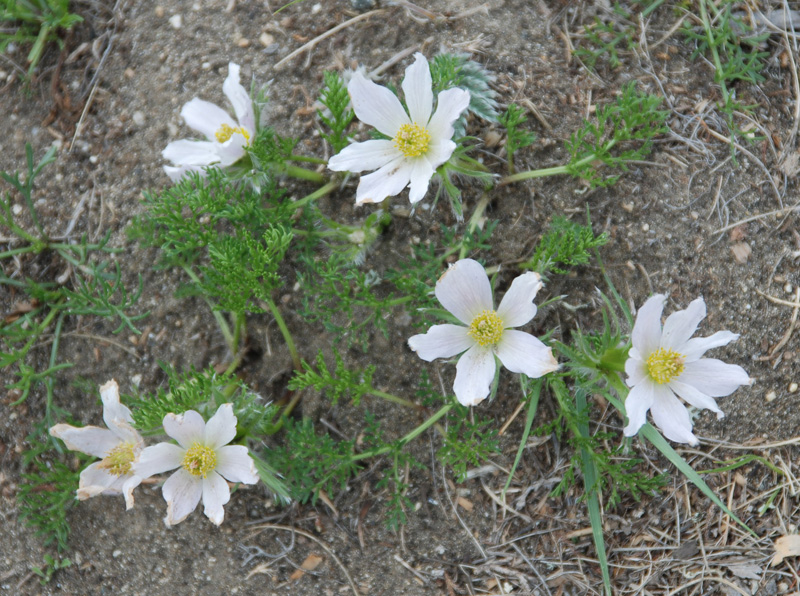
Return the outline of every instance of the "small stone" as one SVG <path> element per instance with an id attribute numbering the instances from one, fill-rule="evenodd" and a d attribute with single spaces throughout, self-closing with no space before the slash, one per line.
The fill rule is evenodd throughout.
<path id="1" fill-rule="evenodd" d="M 169 18 L 169 22 L 172 27 L 177 30 L 181 28 L 182 26 L 182 16 L 178 14 L 179 15 L 174 15 Z"/>
<path id="2" fill-rule="evenodd" d="M 131 68 L 127 68 L 124 72 L 124 76 L 129 79 L 132 79 L 135 75 L 135 71 Z"/>
<path id="3" fill-rule="evenodd" d="M 241 48 L 246 48 L 250 46 L 250 42 L 249 39 L 242 37 L 243 38 L 239 38 L 236 42 L 236 45 Z"/>
<path id="4" fill-rule="evenodd" d="M 97 163 L 99 159 L 98 156 L 94 155 L 93 155 L 89 157 L 89 159 L 90 163 L 95 164 Z"/>
<path id="5" fill-rule="evenodd" d="M 132 119 L 135 124 L 140 127 L 144 125 L 145 121 L 145 115 L 140 111 L 135 111 L 132 116 Z"/>
<path id="6" fill-rule="evenodd" d="M 259 42 L 265 47 L 267 47 L 274 43 L 275 39 L 272 35 L 264 31 L 259 37 Z"/>
<path id="7" fill-rule="evenodd" d="M 777 395 L 775 391 L 769 391 L 765 396 L 766 402 L 770 402 L 774 401 L 777 397 Z"/>
<path id="8" fill-rule="evenodd" d="M 114 550 L 112 554 L 113 559 L 114 558 L 117 558 L 123 554 L 121 550 Z"/>
<path id="9" fill-rule="evenodd" d="M 158 18 L 163 18 L 165 11 L 164 7 L 160 6 L 156 6 L 155 9 L 155 13 Z"/>
<path id="10" fill-rule="evenodd" d="M 211 66 L 211 62 L 206 61 L 201 64 L 201 68 L 204 70 L 210 70 Z"/>
<path id="11" fill-rule="evenodd" d="M 641 228 L 643 232 L 647 232 L 651 229 L 650 228 L 649 224 L 645 223 L 643 224 L 642 224 Z"/>
<path id="12" fill-rule="evenodd" d="M 12 208 L 12 212 L 16 215 L 20 215 L 23 211 L 23 207 L 19 204 L 14 204 Z"/>
<path id="13" fill-rule="evenodd" d="M 321 8 L 322 8 L 320 3 L 316 3 L 318 4 L 313 5 L 311 10 L 312 14 L 316 14 L 320 12 Z"/>
<path id="14" fill-rule="evenodd" d="M 794 382 L 791 382 L 788 388 L 789 393 L 796 393 L 798 390 L 798 383 Z"/>
<path id="15" fill-rule="evenodd" d="M 787 294 L 791 294 L 792 293 L 794 288 L 793 287 L 791 283 L 786 283 L 784 286 L 784 290 Z"/>
<path id="16" fill-rule="evenodd" d="M 142 379 L 142 375 L 140 374 L 135 374 L 131 376 L 130 380 L 133 386 L 137 388 L 140 386 Z"/>

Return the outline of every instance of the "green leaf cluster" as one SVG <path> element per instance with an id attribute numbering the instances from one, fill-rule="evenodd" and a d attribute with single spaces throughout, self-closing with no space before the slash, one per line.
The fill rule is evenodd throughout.
<path id="1" fill-rule="evenodd" d="M 316 111 L 320 119 L 330 130 L 330 133 L 323 132 L 322 137 L 330 143 L 334 153 L 338 153 L 349 144 L 346 132 L 355 115 L 354 111 L 350 107 L 350 98 L 344 81 L 338 73 L 328 71 L 324 73 L 324 86 L 320 93 L 319 101 L 327 109 L 327 113 L 321 110 Z"/>
<path id="2" fill-rule="evenodd" d="M 447 425 L 445 434 L 442 440 L 442 445 L 437 454 L 440 461 L 453 469 L 458 482 L 464 482 L 467 478 L 466 474 L 469 469 L 481 465 L 490 457 L 499 453 L 498 430 L 494 428 L 495 420 L 475 416 L 475 420 L 470 420 L 469 408 L 458 406 L 453 408 L 447 416 Z"/>
<path id="3" fill-rule="evenodd" d="M 289 382 L 288 389 L 296 391 L 311 388 L 326 395 L 334 405 L 338 404 L 340 398 L 344 397 L 349 399 L 354 406 L 358 406 L 363 396 L 371 392 L 372 388 L 372 379 L 376 367 L 371 365 L 362 371 L 357 369 L 350 370 L 345 365 L 340 353 L 334 349 L 335 367 L 333 372 L 329 370 L 321 350 L 316 357 L 316 372 L 310 363 L 302 361 L 303 371 L 297 371 Z"/>
<path id="4" fill-rule="evenodd" d="M 535 142 L 536 138 L 535 133 L 520 129 L 521 125 L 528 121 L 524 109 L 512 103 L 508 107 L 504 113 L 498 117 L 498 121 L 506 130 L 506 148 L 509 172 L 514 173 L 514 156 L 517 150 L 529 146 Z"/>
<path id="5" fill-rule="evenodd" d="M 435 95 L 447 89 L 456 88 L 462 88 L 470 93 L 470 100 L 468 111 L 489 122 L 497 122 L 498 117 L 496 95 L 490 84 L 495 78 L 483 65 L 470 59 L 468 54 L 457 54 L 443 53 L 435 56 L 429 64 L 433 83 L 432 87 Z M 454 124 L 455 132 L 454 137 L 459 138 L 464 136 L 466 129 L 466 114 L 463 114 Z"/>
<path id="6" fill-rule="evenodd" d="M 561 266 L 570 266 L 584 265 L 588 263 L 593 250 L 606 244 L 609 239 L 606 233 L 595 235 L 589 222 L 584 226 L 560 216 L 555 216 L 550 224 L 546 233 L 542 236 L 532 257 L 519 265 L 521 268 L 535 270 L 545 278 L 551 271 L 558 274 L 565 274 L 569 272 Z"/>

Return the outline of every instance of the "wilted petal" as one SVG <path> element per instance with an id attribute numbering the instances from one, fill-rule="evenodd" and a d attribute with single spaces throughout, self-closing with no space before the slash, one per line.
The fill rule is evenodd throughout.
<path id="1" fill-rule="evenodd" d="M 199 413 L 190 409 L 179 416 L 171 413 L 165 416 L 163 422 L 163 427 L 166 434 L 177 441 L 186 450 L 195 442 L 203 441 L 205 434 L 205 421 Z"/>
<path id="2" fill-rule="evenodd" d="M 494 378 L 496 368 L 495 357 L 491 349 L 475 345 L 462 355 L 457 364 L 456 375 L 453 388 L 457 399 L 463 406 L 473 406 L 484 400 L 489 394 L 491 384 Z"/>
<path id="3" fill-rule="evenodd" d="M 717 359 L 702 358 L 693 362 L 686 363 L 683 373 L 678 377 L 677 381 L 690 385 L 699 391 L 713 397 L 720 397 L 729 395 L 740 386 L 750 384 L 751 380 L 746 371 L 740 366 L 726 363 Z"/>
<path id="4" fill-rule="evenodd" d="M 470 325 L 475 317 L 483 311 L 493 309 L 492 294 L 490 282 L 483 266 L 471 259 L 461 259 L 451 266 L 441 275 L 436 284 L 435 294 L 441 305 L 466 325 Z"/>
<path id="5" fill-rule="evenodd" d="M 57 424 L 49 430 L 50 435 L 62 440 L 69 449 L 97 457 L 103 458 L 115 447 L 120 443 L 119 437 L 109 430 L 94 426 L 88 426 L 79 428 L 66 424 Z"/>
<path id="6" fill-rule="evenodd" d="M 217 449 L 217 461 L 216 472 L 231 482 L 237 482 L 247 484 L 255 484 L 260 480 L 252 458 L 249 454 L 247 447 L 240 445 L 228 445 Z"/>
<path id="7" fill-rule="evenodd" d="M 331 158 L 328 163 L 328 168 L 334 171 L 340 171 L 359 172 L 377 169 L 403 156 L 390 140 L 377 139 L 358 143 L 354 143 L 346 147 L 339 153 Z"/>
<path id="8" fill-rule="evenodd" d="M 539 378 L 559 368 L 558 362 L 554 357 L 551 348 L 532 335 L 518 330 L 506 329 L 503 334 L 495 349 L 495 353 L 505 367 L 512 372 L 524 374 L 531 378 Z"/>
<path id="9" fill-rule="evenodd" d="M 632 343 L 642 355 L 648 355 L 655 351 L 659 348 L 661 337 L 661 316 L 666 299 L 665 295 L 658 294 L 651 297 L 645 303 L 638 311 L 632 334 Z"/>
<path id="10" fill-rule="evenodd" d="M 212 449 L 216 449 L 231 442 L 236 435 L 237 418 L 233 413 L 232 404 L 227 403 L 220 406 L 215 414 L 208 421 L 205 428 L 205 439 L 204 444 Z"/>
<path id="11" fill-rule="evenodd" d="M 203 484 L 201 479 L 192 475 L 183 469 L 179 469 L 165 482 L 162 488 L 162 494 L 167 503 L 168 509 L 164 521 L 167 526 L 174 525 L 184 520 L 197 506 L 203 493 Z"/>
<path id="12" fill-rule="evenodd" d="M 433 325 L 426 333 L 412 336 L 408 341 L 408 345 L 421 358 L 429 362 L 438 358 L 449 358 L 467 350 L 475 343 L 473 339 L 469 337 L 467 328 L 450 324 Z"/>
<path id="13" fill-rule="evenodd" d="M 677 381 L 671 381 L 669 386 L 675 393 L 691 405 L 701 409 L 708 409 L 716 413 L 718 419 L 723 418 L 724 414 L 718 406 L 714 398 L 700 391 L 691 385 Z"/>
<path id="14" fill-rule="evenodd" d="M 141 477 L 134 475 L 130 475 L 125 481 L 122 487 L 122 492 L 125 498 L 126 506 L 126 510 L 131 509 L 134 505 L 133 490 L 141 483 L 142 479 Z"/>
<path id="15" fill-rule="evenodd" d="M 202 497 L 204 508 L 204 513 L 215 525 L 219 526 L 224 519 L 224 506 L 230 499 L 230 490 L 226 481 L 218 474 L 212 471 L 206 478 L 202 479 Z"/>
<path id="16" fill-rule="evenodd" d="M 356 204 L 381 202 L 388 197 L 397 195 L 409 184 L 411 166 L 401 158 L 397 158 L 371 174 L 361 177 L 356 194 Z"/>
<path id="17" fill-rule="evenodd" d="M 704 338 L 693 338 L 688 340 L 680 349 L 680 353 L 684 355 L 686 362 L 691 362 L 696 360 L 703 356 L 706 351 L 713 348 L 724 346 L 733 341 L 738 339 L 740 335 L 727 331 L 719 331 L 711 336 Z"/>
<path id="18" fill-rule="evenodd" d="M 133 465 L 133 471 L 135 475 L 145 478 L 171 470 L 180 467 L 186 451 L 177 445 L 163 442 L 153 446 L 145 447 L 139 455 L 138 459 Z"/>
<path id="19" fill-rule="evenodd" d="M 654 403 L 657 389 L 657 385 L 651 381 L 647 380 L 640 383 L 631 388 L 625 401 L 625 406 L 628 422 L 624 429 L 625 436 L 632 436 L 636 435 L 641 427 L 645 424 L 647 413 Z"/>
<path id="20" fill-rule="evenodd" d="M 686 443 L 696 446 L 699 442 L 692 432 L 692 423 L 688 412 L 685 407 L 671 391 L 665 391 L 659 391 L 654 402 L 651 407 L 651 414 L 656 425 L 667 439 L 677 442 Z"/>
<path id="21" fill-rule="evenodd" d="M 668 316 L 664 324 L 661 341 L 661 346 L 679 351 L 682 346 L 686 343 L 696 330 L 699 324 L 706 315 L 706 307 L 703 298 L 701 297 L 692 301 L 686 309 L 675 312 Z"/>
<path id="22" fill-rule="evenodd" d="M 424 157 L 411 161 L 409 199 L 410 203 L 414 204 L 423 199 L 428 190 L 430 180 L 435 171 L 430 162 Z"/>
<path id="23" fill-rule="evenodd" d="M 415 55 L 415 62 L 406 69 L 402 87 L 411 120 L 421 126 L 426 126 L 430 120 L 433 102 L 432 79 L 427 59 L 419 51 Z"/>
<path id="24" fill-rule="evenodd" d="M 189 127 L 201 133 L 207 138 L 212 140 L 215 138 L 215 134 L 224 123 L 232 128 L 236 128 L 237 124 L 231 116 L 224 110 L 220 107 L 210 102 L 195 98 L 183 105 L 181 112 L 181 116 Z"/>
<path id="25" fill-rule="evenodd" d="M 79 487 L 76 494 L 79 500 L 84 500 L 101 494 L 116 495 L 121 493 L 121 486 L 116 488 L 116 484 L 122 484 L 119 477 L 110 473 L 101 466 L 101 462 L 96 462 L 86 467 L 81 473 L 79 481 Z"/>
<path id="26" fill-rule="evenodd" d="M 542 286 L 541 277 L 538 273 L 529 272 L 515 278 L 500 304 L 497 310 L 497 314 L 503 322 L 505 327 L 518 327 L 526 324 L 536 315 L 537 308 L 533 301 L 537 293 Z"/>
<path id="27" fill-rule="evenodd" d="M 458 88 L 454 88 L 440 92 L 437 101 L 437 108 L 428 125 L 428 130 L 433 138 L 446 139 L 452 139 L 454 132 L 453 124 L 468 107 L 470 100 L 470 95 L 467 91 Z"/>
<path id="28" fill-rule="evenodd" d="M 361 74 L 357 72 L 350 81 L 348 88 L 354 110 L 359 120 L 374 127 L 387 136 L 394 138 L 402 125 L 411 123 L 409 118 L 398 98 L 388 89 L 378 85 L 367 79 Z"/>
<path id="29" fill-rule="evenodd" d="M 197 141 L 182 139 L 168 144 L 166 148 L 162 151 L 162 157 L 178 165 L 203 166 L 207 166 L 219 162 L 220 158 L 218 152 L 218 144 L 208 141 Z"/>
<path id="30" fill-rule="evenodd" d="M 223 84 L 223 91 L 233 106 L 239 125 L 247 129 L 248 133 L 252 135 L 255 130 L 255 120 L 253 107 L 253 103 L 247 91 L 240 83 L 240 66 L 232 62 L 229 65 L 229 73 Z"/>

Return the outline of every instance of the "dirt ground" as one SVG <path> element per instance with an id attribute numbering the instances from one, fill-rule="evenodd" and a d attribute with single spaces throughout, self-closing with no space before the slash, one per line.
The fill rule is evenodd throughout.
<path id="1" fill-rule="evenodd" d="M 628 80 L 665 99 L 671 132 L 659 138 L 648 161 L 635 164 L 614 186 L 593 190 L 566 176 L 495 188 L 487 217 L 499 221 L 487 262 L 509 265 L 528 255 L 553 215 L 583 218 L 588 204 L 596 231 L 609 231 L 611 242 L 601 250 L 607 269 L 626 300 L 637 307 L 653 292 L 670 294 L 669 312 L 702 295 L 709 307 L 703 335 L 725 328 L 741 334 L 739 341 L 713 355 L 746 368 L 756 383 L 720 400 L 724 420 L 702 412 L 695 422 L 702 446 L 680 452 L 698 471 L 751 451 L 776 465 L 781 475 L 755 461 L 739 470 L 705 476 L 708 483 L 759 536 L 745 535 L 673 471 L 664 493 L 606 511 L 606 537 L 615 589 L 620 594 L 779 594 L 799 591 L 796 558 L 770 568 L 774 538 L 797 532 L 797 460 L 800 431 L 798 343 L 795 326 L 800 247 L 797 167 L 797 80 L 781 34 L 770 37 L 765 82 L 735 86 L 741 101 L 759 105 L 753 113 L 768 138 L 732 156 L 714 106 L 720 95 L 708 62 L 690 57 L 693 47 L 673 28 L 681 14 L 668 2 L 637 26 L 637 42 L 614 70 L 601 60 L 592 74 L 570 52 L 595 16 L 608 17 L 602 3 L 543 0 L 432 0 L 420 8 L 405 2 L 353 2 L 376 12 L 326 37 L 276 70 L 279 59 L 359 13 L 346 0 L 305 0 L 274 16 L 266 2 L 251 0 L 81 2 L 74 3 L 87 20 L 67 37 L 64 51 L 49 47 L 29 95 L 15 73 L 28 49 L 19 49 L 0 62 L 0 109 L 7 132 L 0 136 L 0 171 L 21 170 L 27 141 L 39 156 L 54 142 L 60 146 L 57 160 L 40 180 L 36 197 L 46 228 L 57 235 L 81 206 L 73 234 L 99 237 L 110 229 L 129 282 L 143 275 L 144 292 L 138 308 L 148 342 L 112 334 L 113 326 L 88 319 L 69 322 L 60 358 L 76 365 L 58 375 L 57 403 L 87 425 L 100 421 L 95 398 L 73 384 L 79 378 L 100 384 L 114 377 L 125 391 L 136 377 L 145 392 L 165 383 L 159 360 L 183 370 L 225 361 L 225 344 L 202 300 L 173 298 L 181 278 L 149 267 L 157 255 L 128 241 L 124 230 L 142 209 L 141 192 L 168 185 L 160 153 L 168 142 L 191 135 L 178 116 L 182 104 L 196 96 L 224 105 L 221 89 L 229 60 L 242 65 L 243 80 L 272 81 L 270 120 L 280 133 L 301 138 L 300 149 L 313 155 L 322 151 L 312 106 L 325 70 L 365 65 L 372 70 L 400 53 L 468 52 L 497 76 L 498 100 L 526 106 L 538 142 L 518 155 L 518 169 L 559 165 L 567 158 L 562 143 L 597 106 L 610 102 Z M 95 498 L 71 508 L 71 565 L 42 587 L 31 571 L 48 551 L 17 516 L 16 500 L 26 436 L 44 413 L 41 391 L 16 408 L 0 394 L 0 594 L 341 595 L 600 594 L 603 586 L 580 490 L 558 499 L 547 497 L 570 459 L 553 438 L 531 441 L 508 495 L 522 503 L 504 511 L 496 502 L 522 433 L 522 416 L 504 433 L 494 472 L 459 484 L 434 460 L 436 437 L 425 437 L 414 447 L 430 468 L 412 472 L 409 496 L 418 507 L 401 533 L 387 531 L 373 472 L 368 468 L 328 505 L 276 507 L 263 487 L 240 490 L 226 507 L 226 522 L 217 529 L 198 511 L 170 530 L 161 521 L 166 510 L 158 487 L 140 488 L 134 509 L 126 513 L 122 499 Z M 544 288 L 544 297 L 567 293 L 569 308 L 544 308 L 533 331 L 597 324 L 593 288 L 604 283 L 597 267 L 587 267 Z M 366 354 L 351 353 L 354 362 L 377 365 L 376 385 L 401 395 L 415 388 L 421 363 L 404 345 L 412 330 L 400 322 Z M 247 383 L 267 397 L 290 367 L 273 320 L 254 316 L 248 329 L 264 355 L 246 369 Z M 409 219 L 397 218 L 369 258 L 376 269 L 385 268 L 414 236 L 435 234 L 437 222 L 455 223 L 442 200 L 434 210 L 417 209 Z M 353 208 L 354 185 L 323 200 L 322 209 L 344 220 L 362 218 L 372 207 Z M 497 399 L 480 409 L 502 426 L 516 406 L 510 375 L 503 375 Z M 309 340 L 300 350 L 309 359 L 327 339 L 290 314 L 301 299 L 291 291 L 283 298 L 290 325 Z M 291 575 L 310 553 L 323 557 L 321 566 L 295 580 Z M 656 453 L 633 441 L 654 470 L 672 470 Z M 40 262 L 23 263 L 26 276 L 56 276 Z M 330 408 L 319 415 L 346 429 L 348 413 Z M 384 79 L 398 83 L 410 57 L 387 68 Z M 623 421 L 596 403 L 601 422 L 619 428 Z M 469 131 L 484 140 L 496 127 L 475 121 Z M 480 197 L 479 187 L 463 191 L 467 215 Z M 483 149 L 486 165 L 502 173 L 495 149 Z M 427 367 L 451 383 L 454 367 L 442 364 Z M 289 190 L 299 198 L 314 189 L 298 183 Z M 0 304 L 7 309 L 12 298 L 0 287 Z M 50 348 L 40 348 L 36 355 L 44 367 Z M 399 419 L 398 436 L 416 421 Z M 289 555 L 273 564 L 268 556 L 289 550 Z M 545 418 L 554 410 L 545 400 L 539 410 Z M 501 288 L 514 277 L 508 266 Z"/>

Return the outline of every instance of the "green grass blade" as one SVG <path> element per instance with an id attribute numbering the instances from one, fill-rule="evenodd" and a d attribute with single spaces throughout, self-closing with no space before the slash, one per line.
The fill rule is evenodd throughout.
<path id="1" fill-rule="evenodd" d="M 534 385 L 529 401 L 524 431 L 517 451 L 516 457 L 510 471 L 506 482 L 502 492 L 502 499 L 504 503 L 506 492 L 509 487 L 516 469 L 520 461 L 532 427 L 532 423 L 537 410 L 542 384 L 542 380 L 538 379 L 534 381 Z M 522 378 L 520 378 L 523 384 Z"/>

